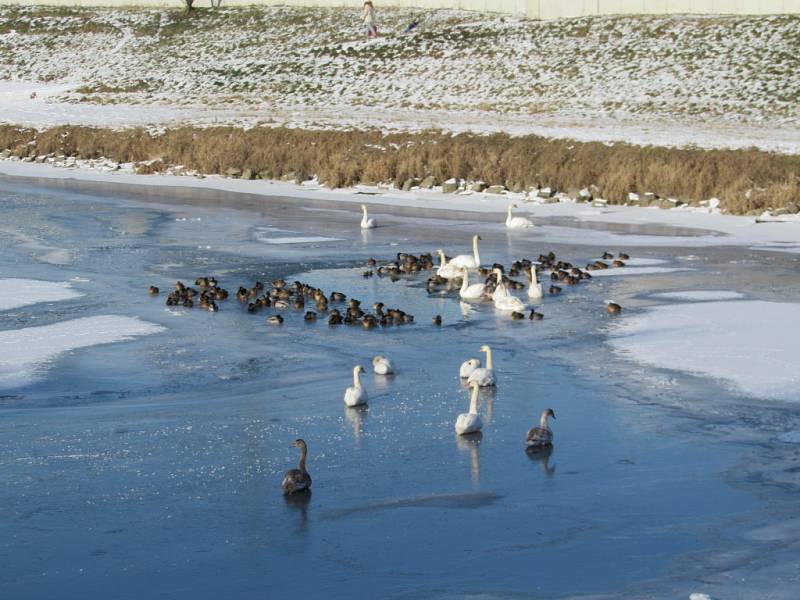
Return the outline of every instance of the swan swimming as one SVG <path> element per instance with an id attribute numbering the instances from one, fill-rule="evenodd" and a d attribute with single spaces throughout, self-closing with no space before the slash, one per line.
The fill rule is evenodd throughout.
<path id="1" fill-rule="evenodd" d="M 344 402 L 349 407 L 353 407 L 367 404 L 367 393 L 361 384 L 360 373 L 365 372 L 365 370 L 360 364 L 353 368 L 354 385 L 347 388 L 344 395 Z"/>
<path id="2" fill-rule="evenodd" d="M 392 362 L 387 358 L 383 356 L 375 356 L 372 361 L 375 374 L 382 375 L 388 375 L 394 373 L 394 368 Z"/>
<path id="3" fill-rule="evenodd" d="M 455 423 L 455 430 L 457 434 L 464 435 L 479 432 L 483 425 L 481 418 L 477 411 L 478 401 L 479 385 L 474 382 L 470 384 L 471 390 L 471 394 L 469 412 L 465 413 L 459 414 Z"/>
<path id="4" fill-rule="evenodd" d="M 479 283 L 469 285 L 468 280 L 468 268 L 462 267 L 460 271 L 463 278 L 461 287 L 459 292 L 461 299 L 480 299 L 483 297 L 485 290 L 485 284 Z"/>
<path id="5" fill-rule="evenodd" d="M 543 297 L 543 291 L 542 284 L 538 282 L 535 264 L 530 266 L 530 267 L 526 269 L 526 274 L 529 280 L 529 285 L 527 293 L 528 297 L 532 299 L 539 299 Z"/>
<path id="6" fill-rule="evenodd" d="M 473 235 L 473 255 L 465 254 L 459 255 L 450 260 L 450 264 L 461 267 L 465 267 L 469 269 L 477 269 L 481 265 L 478 247 L 478 241 L 482 239 L 479 235 Z"/>
<path id="7" fill-rule="evenodd" d="M 508 206 L 507 213 L 507 218 L 505 222 L 506 227 L 510 229 L 518 229 L 529 228 L 534 226 L 533 222 L 528 219 L 524 217 L 512 217 L 512 208 L 517 208 L 519 207 L 515 204 Z"/>
<path id="8" fill-rule="evenodd" d="M 462 363 L 460 367 L 459 374 L 460 378 L 466 378 L 470 377 L 475 370 L 480 367 L 481 363 L 479 359 L 472 358 L 467 360 Z"/>
<path id="9" fill-rule="evenodd" d="M 361 229 L 369 229 L 377 227 L 377 223 L 375 219 L 368 217 L 368 211 L 366 205 L 362 204 L 361 207 L 363 212 L 363 216 L 360 225 Z"/>
<path id="10" fill-rule="evenodd" d="M 461 274 L 460 266 L 454 265 L 452 261 L 446 263 L 446 258 L 442 249 L 437 250 L 440 257 L 440 265 L 437 269 L 437 275 L 446 279 L 453 279 L 459 277 Z"/>
<path id="11" fill-rule="evenodd" d="M 285 495 L 293 494 L 301 492 L 310 491 L 312 481 L 310 476 L 306 469 L 307 445 L 303 439 L 296 439 L 292 445 L 294 447 L 300 447 L 301 455 L 298 468 L 288 470 L 285 474 L 282 483 L 282 488 Z"/>
<path id="12" fill-rule="evenodd" d="M 540 419 L 540 425 L 537 427 L 533 427 L 528 431 L 526 443 L 528 447 L 533 449 L 538 448 L 544 448 L 552 446 L 553 433 L 548 426 L 548 417 L 556 418 L 552 409 L 548 408 L 542 412 Z"/>
<path id="13" fill-rule="evenodd" d="M 492 272 L 495 276 L 496 280 L 496 285 L 491 297 L 493 301 L 498 299 L 504 297 L 510 296 L 510 293 L 505 285 L 503 281 L 503 272 L 499 269 L 493 269 Z"/>
<path id="14" fill-rule="evenodd" d="M 482 367 L 477 368 L 469 375 L 468 382 L 469 384 L 476 383 L 481 387 L 496 386 L 496 376 L 493 368 L 492 353 L 491 349 L 488 345 L 484 345 L 479 349 L 486 354 L 486 367 L 480 368 Z"/>
<path id="15" fill-rule="evenodd" d="M 513 311 L 520 312 L 525 310 L 526 306 L 520 299 L 509 294 L 502 280 L 502 274 L 498 268 L 495 271 L 498 279 L 498 283 L 492 298 L 496 309 L 506 311 Z"/>

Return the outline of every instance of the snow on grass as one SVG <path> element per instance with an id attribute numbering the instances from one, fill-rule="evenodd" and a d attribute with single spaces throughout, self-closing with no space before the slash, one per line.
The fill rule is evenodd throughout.
<path id="1" fill-rule="evenodd" d="M 0 120 L 41 126 L 61 122 L 121 125 L 190 121 L 207 124 L 318 126 L 329 128 L 371 127 L 412 130 L 439 127 L 455 131 L 504 131 L 588 140 L 623 140 L 642 144 L 756 147 L 800 153 L 800 57 L 796 51 L 797 16 L 654 16 L 590 17 L 543 22 L 493 14 L 448 10 L 380 9 L 381 38 L 365 41 L 356 8 L 324 8 L 250 7 L 198 10 L 189 18 L 179 9 L 127 9 L 0 6 L 0 77 L 7 80 L 0 89 Z M 418 13 L 424 21 L 411 36 L 398 33 Z"/>
<path id="2" fill-rule="evenodd" d="M 652 367 L 682 371 L 725 381 L 738 391 L 752 397 L 791 402 L 800 400 L 797 394 L 800 378 L 795 361 L 800 354 L 800 304 L 759 301 L 713 302 L 673 304 L 648 308 L 643 313 L 626 315 L 611 332 L 609 343 L 616 352 L 623 356 Z"/>
<path id="3" fill-rule="evenodd" d="M 8 388 L 21 386 L 37 378 L 47 366 L 65 352 L 98 345 L 130 340 L 140 336 L 154 334 L 162 331 L 166 328 L 133 317 L 109 315 L 75 319 L 50 325 L 10 330 L 0 332 L 0 388 Z"/>
<path id="4" fill-rule="evenodd" d="M 84 295 L 74 290 L 69 282 L 53 282 L 37 280 L 12 278 L 0 279 L 0 310 L 7 310 L 43 302 L 52 302 L 72 299 Z"/>
<path id="5" fill-rule="evenodd" d="M 654 297 L 663 298 L 684 300 L 693 301 L 704 301 L 729 300 L 742 298 L 743 294 L 733 291 L 726 291 L 722 290 L 716 291 L 709 290 L 705 291 L 689 291 L 667 292 L 654 294 Z"/>

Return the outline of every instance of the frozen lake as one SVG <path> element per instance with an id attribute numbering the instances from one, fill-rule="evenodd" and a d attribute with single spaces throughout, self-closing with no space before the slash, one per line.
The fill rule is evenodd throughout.
<path id="1" fill-rule="evenodd" d="M 586 245 L 577 224 L 558 218 L 533 230 L 509 232 L 480 214 L 403 215 L 384 207 L 376 215 L 383 227 L 360 232 L 356 207 L 319 203 L 303 208 L 284 200 L 238 202 L 235 195 L 172 191 L 120 192 L 89 184 L 32 182 L 0 177 L 0 295 L 0 469 L 0 597 L 9 599 L 330 597 L 465 598 L 687 598 L 694 592 L 716 598 L 797 598 L 800 521 L 800 421 L 793 372 L 785 373 L 781 328 L 794 319 L 800 292 L 798 255 L 739 247 L 669 248 L 663 241 L 670 227 L 629 224 L 613 231 L 614 247 Z M 390 261 L 398 251 L 467 253 L 472 234 L 481 233 L 484 264 L 536 257 L 550 250 L 581 267 L 609 250 L 629 252 L 636 275 L 594 278 L 537 304 L 545 320 L 514 322 L 488 305 L 462 306 L 455 295 L 426 294 L 428 271 L 393 282 L 387 277 L 362 278 L 367 257 Z M 303 321 L 303 311 L 287 309 L 282 327 L 265 324 L 274 308 L 252 315 L 233 298 L 236 288 L 279 277 L 346 293 L 368 306 L 379 300 L 415 315 L 415 324 L 373 330 Z M 496 390 L 482 393 L 483 436 L 476 440 L 458 439 L 452 424 L 469 403 L 457 366 L 491 344 L 500 381 Z M 217 313 L 166 307 L 164 289 L 212 275 L 232 294 Z M 392 357 L 397 375 L 363 377 L 371 401 L 365 410 L 346 409 L 341 398 L 356 364 L 368 366 L 376 353 Z M 307 439 L 314 494 L 306 501 L 286 501 L 279 490 L 282 474 L 297 463 L 296 437 Z M 525 433 L 547 406 L 555 409 L 555 449 L 549 456 L 525 454 Z M 775 338 L 737 333 L 749 301 L 762 320 L 776 309 Z M 763 397 L 746 376 L 747 356 L 758 353 L 781 361 L 754 364 L 753 378 L 771 383 Z M 737 373 L 710 364 L 715 347 L 724 345 Z M 621 316 L 607 315 L 606 299 L 624 305 Z M 594 224 L 591 239 L 615 227 Z M 619 246 L 626 234 L 636 239 L 637 246 Z M 147 296 L 149 285 L 160 286 L 161 296 Z M 571 224 L 575 242 L 563 242 Z"/>

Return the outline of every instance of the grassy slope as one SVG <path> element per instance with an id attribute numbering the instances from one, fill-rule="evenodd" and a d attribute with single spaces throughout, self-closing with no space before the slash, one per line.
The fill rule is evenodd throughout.
<path id="1" fill-rule="evenodd" d="M 11 78 L 81 81 L 81 87 L 68 97 L 80 101 L 231 105 L 347 107 L 367 106 L 452 111 L 476 110 L 508 114 L 605 115 L 613 113 L 671 118 L 800 124 L 800 17 L 635 17 L 587 18 L 542 22 L 458 11 L 428 11 L 417 34 L 408 36 L 396 34 L 414 15 L 410 10 L 382 9 L 379 15 L 384 38 L 368 43 L 362 39 L 355 9 L 239 8 L 197 11 L 189 19 L 178 9 L 94 9 L 0 6 L 0 72 Z"/>

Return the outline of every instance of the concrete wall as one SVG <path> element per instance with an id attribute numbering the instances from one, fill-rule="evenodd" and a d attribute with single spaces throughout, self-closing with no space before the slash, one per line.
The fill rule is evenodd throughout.
<path id="1" fill-rule="evenodd" d="M 800 14 L 800 0 L 372 0 L 379 12 L 381 6 L 395 6 L 429 8 L 452 8 L 469 10 L 499 12 L 528 16 L 534 18 L 549 19 L 590 15 L 638 14 Z M 0 0 L 0 4 L 84 6 L 182 6 L 182 0 Z M 340 6 L 361 6 L 364 0 L 223 0 L 223 6 L 240 5 L 275 5 L 335 7 Z M 195 6 L 210 6 L 210 0 L 195 0 Z"/>

